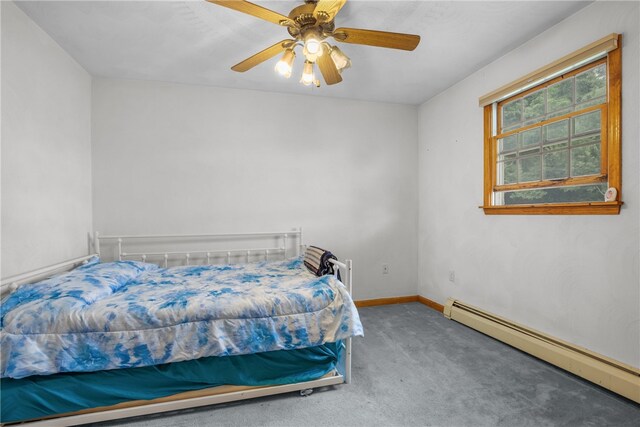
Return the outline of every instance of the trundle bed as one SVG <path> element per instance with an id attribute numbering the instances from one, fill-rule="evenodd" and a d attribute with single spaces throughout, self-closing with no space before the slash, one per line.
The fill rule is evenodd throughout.
<path id="1" fill-rule="evenodd" d="M 1 334 L 2 352 L 1 367 L 2 423 L 25 423 L 32 425 L 72 425 L 163 412 L 295 391 L 307 396 L 314 388 L 350 382 L 351 370 L 351 337 L 362 335 L 362 327 L 351 297 L 352 261 L 339 261 L 328 253 L 310 252 L 329 275 L 306 267 L 301 229 L 285 232 L 191 235 L 94 235 L 94 254 L 2 280 Z M 342 269 L 344 285 L 338 278 Z"/>

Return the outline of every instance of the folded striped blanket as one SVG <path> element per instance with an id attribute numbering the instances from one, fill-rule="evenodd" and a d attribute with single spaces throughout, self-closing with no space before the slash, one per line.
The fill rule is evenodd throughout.
<path id="1" fill-rule="evenodd" d="M 315 246 L 309 246 L 306 250 L 304 260 L 304 264 L 309 270 L 309 271 L 318 276 L 321 276 L 334 273 L 334 268 L 333 264 L 329 262 L 330 259 L 337 260 L 337 259 L 331 252 Z"/>

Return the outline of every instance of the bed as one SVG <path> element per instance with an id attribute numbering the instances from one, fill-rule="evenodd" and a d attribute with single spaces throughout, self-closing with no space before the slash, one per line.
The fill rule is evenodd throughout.
<path id="1" fill-rule="evenodd" d="M 12 289 L 2 299 L 2 358 L 0 362 L 3 423 L 33 421 L 35 425 L 69 425 L 126 417 L 300 390 L 305 395 L 313 388 L 350 382 L 351 337 L 362 335 L 362 328 L 351 296 L 351 261 L 325 260 L 335 274 L 313 275 L 303 263 L 302 229 L 291 232 L 214 235 L 109 236 L 94 235 L 95 254 L 3 281 L 3 287 Z M 54 272 L 78 265 L 74 269 L 41 281 Z M 235 246 L 221 249 L 221 243 L 235 241 Z M 338 271 L 343 270 L 345 284 L 338 280 Z M 252 243 L 250 249 L 237 246 Z"/>

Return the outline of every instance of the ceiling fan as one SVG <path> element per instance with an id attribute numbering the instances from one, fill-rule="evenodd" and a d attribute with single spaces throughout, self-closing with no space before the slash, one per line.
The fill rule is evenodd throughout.
<path id="1" fill-rule="evenodd" d="M 420 36 L 407 34 L 352 28 L 335 28 L 334 18 L 348 0 L 305 0 L 304 4 L 296 7 L 286 16 L 258 5 L 242 0 L 206 0 L 212 3 L 245 13 L 287 28 L 292 38 L 283 40 L 233 66 L 232 71 L 244 72 L 284 51 L 284 54 L 276 66 L 276 71 L 285 78 L 290 78 L 295 55 L 295 48 L 300 45 L 305 59 L 302 77 L 300 82 L 305 85 L 321 86 L 314 73 L 314 65 L 317 65 L 327 85 L 332 85 L 342 81 L 341 71 L 351 66 L 351 61 L 338 47 L 326 41 L 330 37 L 339 42 L 413 51 L 420 41 Z"/>

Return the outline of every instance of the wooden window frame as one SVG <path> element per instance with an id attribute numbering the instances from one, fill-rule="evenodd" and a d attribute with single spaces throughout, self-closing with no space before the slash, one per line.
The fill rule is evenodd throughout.
<path id="1" fill-rule="evenodd" d="M 622 203 L 621 194 L 621 35 L 615 34 L 615 48 L 608 51 L 605 57 L 597 59 L 557 77 L 541 83 L 517 94 L 495 101 L 495 112 L 497 116 L 494 121 L 494 103 L 484 105 L 484 196 L 482 209 L 486 215 L 508 215 L 555 214 L 564 215 L 619 214 Z M 601 173 L 597 175 L 514 184 L 497 185 L 497 143 L 498 139 L 536 127 L 563 120 L 597 110 L 601 110 Z M 551 85 L 565 78 L 573 76 L 600 63 L 607 63 L 607 101 L 576 112 L 572 112 L 544 121 L 499 134 L 501 127 L 501 108 L 504 104 Z M 515 189 L 560 187 L 574 185 L 601 183 L 608 182 L 608 187 L 617 188 L 617 197 L 615 201 L 607 202 L 582 202 L 535 204 L 493 205 L 493 195 L 495 191 L 506 191 Z M 496 136 L 492 135 L 494 122 L 496 123 Z M 575 53 L 582 52 L 599 41 L 592 44 Z M 561 60 L 566 62 L 566 57 Z M 613 35 L 607 38 L 612 39 Z"/>

